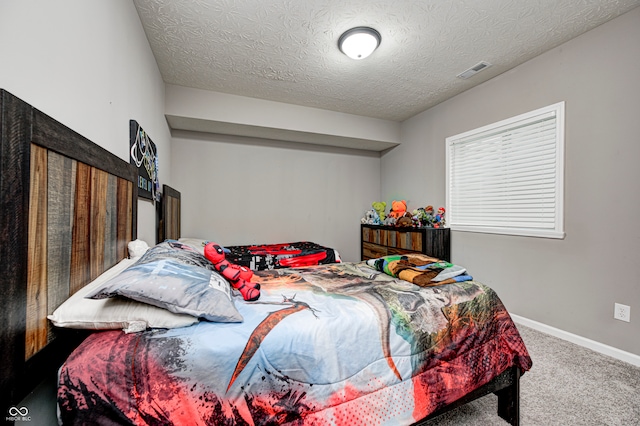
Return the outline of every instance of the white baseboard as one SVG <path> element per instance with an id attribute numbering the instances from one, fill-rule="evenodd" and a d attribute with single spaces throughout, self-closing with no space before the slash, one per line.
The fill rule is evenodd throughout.
<path id="1" fill-rule="evenodd" d="M 621 350 L 587 338 L 535 321 L 514 314 L 510 314 L 514 322 L 553 336 L 587 348 L 631 364 L 640 367 L 640 356 L 632 353 Z"/>

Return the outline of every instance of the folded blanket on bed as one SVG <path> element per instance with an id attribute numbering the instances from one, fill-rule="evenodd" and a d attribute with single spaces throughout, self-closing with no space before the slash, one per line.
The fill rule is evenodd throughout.
<path id="1" fill-rule="evenodd" d="M 402 279 L 423 287 L 428 287 L 472 280 L 473 279 L 470 275 L 466 274 L 466 269 L 460 266 L 421 254 L 407 254 L 403 255 L 394 255 L 368 260 L 367 264 L 372 267 L 391 276 Z"/>

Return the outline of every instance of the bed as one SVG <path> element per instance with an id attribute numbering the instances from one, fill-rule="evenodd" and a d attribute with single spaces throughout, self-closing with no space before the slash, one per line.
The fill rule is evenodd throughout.
<path id="1" fill-rule="evenodd" d="M 160 243 L 167 239 L 172 239 L 176 240 L 180 238 L 181 234 L 181 192 L 166 184 L 162 185 L 161 201 L 156 206 L 156 228 L 157 234 L 156 243 Z"/>
<path id="2" fill-rule="evenodd" d="M 223 246 L 226 259 L 230 262 L 247 268 L 253 271 L 278 269 L 336 263 L 342 262 L 340 256 L 336 249 L 324 246 L 314 242 L 306 241 L 293 242 L 228 246 Z M 196 238 L 179 238 L 179 241 L 189 245 L 203 253 L 204 246 L 209 240 Z"/>
<path id="3" fill-rule="evenodd" d="M 242 245 L 224 245 L 227 260 L 235 264 L 240 265 L 255 271 L 259 270 L 284 268 L 335 263 L 342 261 L 337 250 L 311 241 Z M 182 192 L 164 183 L 161 200 L 158 206 L 157 226 L 158 232 L 157 242 L 159 243 L 167 239 L 179 240 L 203 252 L 203 248 L 207 240 L 203 238 L 182 238 L 180 221 L 181 193 Z"/>
<path id="4" fill-rule="evenodd" d="M 46 317 L 72 294 L 126 257 L 128 242 L 136 238 L 137 210 L 137 173 L 134 167 L 6 91 L 0 89 L 0 189 L 2 193 L 0 215 L 0 249 L 2 261 L 0 265 L 2 306 L 0 310 L 1 336 L 0 395 L 3 416 L 43 379 L 52 373 L 85 335 L 83 331 L 54 329 Z"/>
<path id="5" fill-rule="evenodd" d="M 340 262 L 340 257 L 336 249 L 323 246 L 317 243 L 306 241 L 294 242 L 271 244 L 260 244 L 236 246 L 226 246 L 227 251 L 227 258 L 230 262 L 244 266 L 254 270 L 276 269 L 335 263 Z"/>
<path id="6" fill-rule="evenodd" d="M 500 299 L 491 289 L 471 279 L 421 286 L 402 279 L 410 269 L 393 269 L 399 259 L 378 259 L 378 263 L 346 262 L 255 271 L 250 282 L 260 284 L 260 299 L 247 303 L 226 284 L 197 249 L 173 239 L 155 245 L 139 257 L 127 258 L 127 243 L 136 239 L 136 171 L 126 164 L 10 94 L 2 90 L 2 147 L 3 235 L 3 267 L 8 284 L 3 289 L 3 344 L 2 398 L 7 407 L 14 407 L 45 372 L 59 372 L 58 405 L 64 424 L 289 424 L 293 425 L 416 424 L 491 392 L 498 394 L 498 413 L 511 424 L 519 423 L 519 377 L 532 366 L 527 350 Z M 77 165 L 70 170 L 97 168 L 89 174 L 90 190 L 83 190 L 81 185 L 45 185 L 36 164 L 41 145 L 54 157 L 61 154 Z M 115 321 L 92 318 L 84 322 L 56 315 L 72 302 L 100 304 L 136 315 Z M 89 206 L 88 220 L 73 219 L 73 226 L 61 229 L 50 222 L 60 214 L 51 212 L 50 204 L 71 186 L 71 198 L 79 200 L 61 222 L 67 223 L 82 206 Z M 150 270 L 170 273 L 172 291 L 162 289 L 166 281 L 141 282 L 135 277 L 148 277 Z M 66 241 L 73 260 L 61 260 L 55 241 Z M 191 298 L 174 296 L 190 294 L 195 287 L 202 292 Z M 78 144 L 83 148 L 66 152 L 64 147 Z M 106 172 L 106 184 L 96 177 Z M 76 231 L 87 221 L 89 230 Z M 60 327 L 52 327 L 47 318 Z"/>
<path id="7" fill-rule="evenodd" d="M 423 288 L 383 273 L 364 262 L 321 265 L 256 272 L 253 281 L 260 284 L 261 298 L 251 304 L 233 296 L 234 303 L 243 320 L 219 318 L 220 322 L 202 321 L 189 327 L 125 334 L 120 331 L 98 333 L 86 339 L 61 367 L 58 395 L 61 418 L 65 424 L 97 424 L 111 422 L 130 424 L 252 424 L 367 425 L 386 424 L 409 425 L 486 384 L 513 365 L 525 371 L 531 364 L 521 338 L 493 290 L 472 281 Z M 206 265 L 201 255 L 188 246 L 165 243 L 150 249 L 139 262 L 150 266 L 139 271 L 141 279 L 162 262 L 192 254 L 187 263 Z M 134 275 L 120 281 L 127 287 Z"/>

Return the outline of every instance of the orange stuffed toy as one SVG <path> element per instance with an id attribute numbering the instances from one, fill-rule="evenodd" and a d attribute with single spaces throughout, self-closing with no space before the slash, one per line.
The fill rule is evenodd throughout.
<path id="1" fill-rule="evenodd" d="M 404 216 L 407 211 L 407 205 L 405 200 L 398 201 L 394 200 L 393 202 L 392 200 L 392 205 L 390 213 L 387 215 L 390 217 L 399 218 Z"/>

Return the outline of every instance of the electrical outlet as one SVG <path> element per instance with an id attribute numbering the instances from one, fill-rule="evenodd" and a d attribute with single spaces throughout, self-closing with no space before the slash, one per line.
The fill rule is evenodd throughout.
<path id="1" fill-rule="evenodd" d="M 615 303 L 614 306 L 614 319 L 616 319 L 627 322 L 630 322 L 630 306 L 625 305 L 617 303 Z"/>

